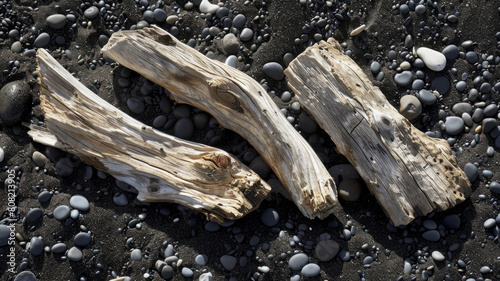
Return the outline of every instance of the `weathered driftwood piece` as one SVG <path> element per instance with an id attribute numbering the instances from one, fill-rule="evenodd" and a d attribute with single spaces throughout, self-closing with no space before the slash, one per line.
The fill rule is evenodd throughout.
<path id="1" fill-rule="evenodd" d="M 41 87 L 41 106 L 45 114 L 44 127 L 32 125 L 29 134 L 34 140 L 43 144 L 56 147 L 80 157 L 82 161 L 110 174 L 116 178 L 133 186 L 139 191 L 137 199 L 150 202 L 172 202 L 184 205 L 204 213 L 209 221 L 222 222 L 226 219 L 237 219 L 257 208 L 270 190 L 270 186 L 257 175 L 233 156 L 220 149 L 179 139 L 151 128 L 124 113 L 96 95 L 76 79 L 42 48 L 37 53 L 39 83 Z"/>
<path id="2" fill-rule="evenodd" d="M 441 139 L 430 138 L 417 129 L 390 104 L 378 87 L 374 86 L 355 62 L 342 53 L 340 45 L 331 38 L 328 43 L 323 41 L 319 44 L 309 48 L 290 63 L 285 72 L 289 85 L 295 92 L 303 108 L 309 111 L 317 122 L 330 136 L 336 145 L 339 152 L 346 156 L 355 167 L 394 225 L 406 225 L 418 216 L 427 214 L 434 210 L 441 211 L 454 206 L 464 200 L 471 194 L 470 183 L 463 171 L 459 168 L 447 142 Z"/>
<path id="3" fill-rule="evenodd" d="M 245 74 L 220 62 L 208 58 L 194 49 L 182 43 L 167 32 L 157 27 L 133 31 L 121 31 L 113 34 L 102 50 L 106 55 L 128 68 L 137 72 L 171 92 L 171 97 L 180 103 L 186 103 L 208 112 L 214 116 L 223 127 L 233 130 L 249 141 L 273 170 L 290 194 L 295 203 L 305 216 L 324 218 L 330 214 L 336 201 L 336 188 L 333 180 L 313 150 L 300 134 L 291 126 L 260 84 Z"/>

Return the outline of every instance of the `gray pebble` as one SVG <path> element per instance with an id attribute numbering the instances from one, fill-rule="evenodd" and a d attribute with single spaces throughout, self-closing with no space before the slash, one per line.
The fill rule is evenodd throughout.
<path id="1" fill-rule="evenodd" d="M 289 266 L 291 270 L 300 270 L 309 262 L 309 258 L 306 254 L 302 253 L 297 253 L 291 257 L 288 263 Z"/>
<path id="2" fill-rule="evenodd" d="M 441 237 L 440 232 L 436 230 L 429 230 L 423 233 L 422 232 L 422 236 L 425 240 L 433 242 L 438 242 Z"/>
<path id="3" fill-rule="evenodd" d="M 412 85 L 412 89 L 415 90 L 420 90 L 425 86 L 425 82 L 424 81 L 420 79 L 417 79 L 413 81 Z"/>
<path id="4" fill-rule="evenodd" d="M 471 127 L 473 126 L 473 122 L 472 118 L 469 113 L 465 112 L 461 114 L 463 115 L 461 116 L 464 121 L 466 126 Z"/>
<path id="5" fill-rule="evenodd" d="M 10 234 L 11 233 L 10 228 L 6 225 L 1 224 L 0 227 L 0 247 L 3 247 L 7 245 L 9 240 Z"/>
<path id="6" fill-rule="evenodd" d="M 285 103 L 289 102 L 292 98 L 292 94 L 288 91 L 284 91 L 281 96 L 281 98 L 282 102 L 286 102 Z"/>
<path id="7" fill-rule="evenodd" d="M 212 221 L 205 223 L 205 230 L 209 232 L 215 232 L 219 230 L 220 229 L 220 225 L 214 222 L 210 222 Z"/>
<path id="8" fill-rule="evenodd" d="M 420 116 L 420 115 L 422 111 L 422 107 L 421 103 L 417 97 L 410 95 L 404 95 L 400 100 L 400 108 L 399 110 L 401 114 L 405 117 L 410 120 L 412 120 Z"/>
<path id="9" fill-rule="evenodd" d="M 279 221 L 279 215 L 277 211 L 273 208 L 268 208 L 262 212 L 261 217 L 261 222 L 265 225 L 269 227 L 272 227 L 277 225 Z"/>
<path id="10" fill-rule="evenodd" d="M 58 160 L 55 166 L 56 170 L 59 175 L 63 177 L 67 177 L 71 175 L 73 172 L 74 166 L 71 160 L 67 158 L 63 158 L 59 160 Z"/>
<path id="11" fill-rule="evenodd" d="M 437 97 L 432 93 L 424 89 L 420 90 L 416 95 L 420 101 L 425 105 L 432 105 L 437 102 Z"/>
<path id="12" fill-rule="evenodd" d="M 201 266 L 203 266 L 207 265 L 208 261 L 208 256 L 204 254 L 200 254 L 195 257 L 195 263 Z"/>
<path id="13" fill-rule="evenodd" d="M 443 218 L 443 222 L 442 220 L 443 225 L 450 229 L 459 229 L 461 224 L 461 221 L 459 216 L 455 214 L 451 214 Z"/>
<path id="14" fill-rule="evenodd" d="M 70 218 L 74 220 L 78 220 L 80 216 L 80 211 L 75 209 L 74 209 L 72 210 L 71 210 L 70 214 Z"/>
<path id="15" fill-rule="evenodd" d="M 497 126 L 491 130 L 490 135 L 493 138 L 497 138 L 500 134 L 500 126 Z"/>
<path id="16" fill-rule="evenodd" d="M 174 24 L 179 20 L 179 17 L 176 15 L 171 15 L 167 17 L 166 20 L 167 24 L 173 25 Z"/>
<path id="17" fill-rule="evenodd" d="M 14 281 L 37 281 L 37 279 L 35 275 L 30 271 L 22 271 L 21 273 L 17 274 L 16 279 L 15 277 Z"/>
<path id="18" fill-rule="evenodd" d="M 495 226 L 496 224 L 496 220 L 493 218 L 488 218 L 484 223 L 484 225 L 483 223 L 484 228 L 491 228 Z"/>
<path id="19" fill-rule="evenodd" d="M 222 265 L 226 270 L 230 271 L 234 269 L 237 263 L 237 259 L 233 256 L 227 255 L 225 255 L 220 258 L 220 261 Z"/>
<path id="20" fill-rule="evenodd" d="M 37 37 L 34 42 L 35 47 L 40 48 L 42 48 L 48 45 L 50 41 L 50 36 L 48 33 L 44 32 L 37 36 Z"/>
<path id="21" fill-rule="evenodd" d="M 482 120 L 482 132 L 485 134 L 489 134 L 493 129 L 497 127 L 497 120 L 494 118 L 486 118 Z"/>
<path id="22" fill-rule="evenodd" d="M 5 126 L 12 126 L 20 122 L 25 114 L 31 109 L 31 102 L 30 87 L 25 81 L 19 80 L 5 84 L 0 90 L 0 118 Z"/>
<path id="23" fill-rule="evenodd" d="M 35 151 L 32 156 L 32 159 L 36 166 L 43 167 L 48 160 L 45 155 L 44 155 L 38 151 Z"/>
<path id="24" fill-rule="evenodd" d="M 194 125 L 191 119 L 187 118 L 183 118 L 179 120 L 175 123 L 174 130 L 174 134 L 175 136 L 186 140 L 190 140 L 193 136 L 194 132 Z"/>
<path id="25" fill-rule="evenodd" d="M 113 203 L 116 205 L 121 207 L 124 206 L 128 205 L 128 200 L 125 194 L 118 192 L 114 195 L 113 199 Z"/>
<path id="26" fill-rule="evenodd" d="M 496 115 L 498 111 L 498 106 L 495 104 L 490 104 L 486 106 L 483 111 L 486 117 L 492 117 Z"/>
<path id="27" fill-rule="evenodd" d="M 102 47 L 108 43 L 109 39 L 109 37 L 103 34 L 101 34 L 98 38 L 98 42 L 100 46 L 101 47 Z M 123 67 L 122 72 L 126 69 L 128 68 L 124 68 Z M 122 77 L 126 78 L 126 77 L 122 75 Z"/>
<path id="28" fill-rule="evenodd" d="M 164 257 L 167 258 L 173 256 L 175 254 L 174 250 L 174 246 L 172 244 L 168 244 L 164 251 Z"/>
<path id="29" fill-rule="evenodd" d="M 394 76 L 394 80 L 397 85 L 403 87 L 405 87 L 411 84 L 413 80 L 413 75 L 411 71 L 404 71 L 401 73 L 399 73 Z"/>
<path id="30" fill-rule="evenodd" d="M 29 250 L 32 255 L 36 256 L 42 254 L 44 250 L 44 247 L 43 242 L 41 237 L 32 237 L 30 241 L 30 248 Z"/>
<path id="31" fill-rule="evenodd" d="M 351 257 L 350 258 L 350 253 L 348 251 L 342 250 L 344 251 L 340 251 L 339 256 L 343 262 L 347 262 L 350 261 Z"/>
<path id="32" fill-rule="evenodd" d="M 167 117 L 164 115 L 159 115 L 154 118 L 152 125 L 153 127 L 158 129 L 163 127 L 167 121 Z"/>
<path id="33" fill-rule="evenodd" d="M 183 267 L 181 271 L 182 276 L 186 278 L 192 278 L 194 276 L 194 272 L 190 269 L 186 267 Z"/>
<path id="34" fill-rule="evenodd" d="M 86 18 L 91 20 L 97 17 L 99 13 L 99 9 L 95 6 L 91 6 L 84 11 L 84 15 Z"/>
<path id="35" fill-rule="evenodd" d="M 493 177 L 493 172 L 489 170 L 483 170 L 483 172 L 482 172 L 484 177 L 489 180 L 490 179 Z"/>
<path id="36" fill-rule="evenodd" d="M 153 11 L 153 12 L 155 20 L 159 22 L 163 22 L 166 21 L 168 15 L 167 12 L 161 9 L 158 8 Z"/>
<path id="37" fill-rule="evenodd" d="M 145 110 L 145 105 L 143 101 L 137 98 L 133 97 L 128 99 L 127 100 L 127 106 L 132 113 L 137 114 L 142 114 Z"/>
<path id="38" fill-rule="evenodd" d="M 132 261 L 141 261 L 142 259 L 142 251 L 139 249 L 135 249 L 131 251 L 130 257 Z"/>
<path id="39" fill-rule="evenodd" d="M 240 28 L 244 27 L 245 23 L 246 23 L 246 19 L 245 15 L 241 14 L 239 14 L 235 16 L 232 23 L 233 27 L 240 29 Z"/>
<path id="40" fill-rule="evenodd" d="M 73 248 L 70 248 L 67 254 L 68 259 L 72 261 L 77 262 L 81 261 L 83 258 L 83 254 L 81 250 L 76 247 L 71 247 Z"/>
<path id="41" fill-rule="evenodd" d="M 350 202 L 354 202 L 358 200 L 361 195 L 362 191 L 362 185 L 358 180 L 354 179 L 345 179 L 340 182 L 340 184 L 338 187 L 338 195 L 342 200 Z"/>
<path id="42" fill-rule="evenodd" d="M 489 190 L 493 193 L 498 194 L 500 194 L 500 183 L 496 181 L 492 182 L 491 182 L 489 186 Z"/>
<path id="43" fill-rule="evenodd" d="M 480 88 L 480 92 L 484 94 L 490 92 L 492 87 L 490 86 L 492 85 L 486 82 L 485 82 L 481 84 Z"/>
<path id="44" fill-rule="evenodd" d="M 308 264 L 307 264 L 302 268 L 301 273 L 304 277 L 308 278 L 310 277 L 314 277 L 320 274 L 320 266 L 314 263 L 310 263 Z"/>
<path id="45" fill-rule="evenodd" d="M 289 64 L 293 61 L 294 57 L 294 55 L 290 53 L 286 53 L 283 57 L 283 61 L 285 66 L 288 67 Z"/>
<path id="46" fill-rule="evenodd" d="M 437 251 L 433 251 L 431 255 L 433 259 L 434 260 L 438 262 L 444 261 L 445 259 L 445 257 L 441 252 Z"/>
<path id="47" fill-rule="evenodd" d="M 224 50 L 228 55 L 235 55 L 238 53 L 239 49 L 239 42 L 237 38 L 234 34 L 230 33 L 223 37 L 222 42 Z"/>
<path id="48" fill-rule="evenodd" d="M 66 24 L 67 23 L 67 19 L 65 15 L 59 14 L 56 14 L 49 16 L 46 18 L 46 22 L 48 26 L 54 29 L 59 29 L 63 28 Z"/>
<path id="49" fill-rule="evenodd" d="M 123 88 L 124 88 L 128 87 L 130 83 L 129 79 L 125 78 L 119 78 L 118 81 L 118 85 Z"/>
<path id="50" fill-rule="evenodd" d="M 372 73 L 377 74 L 381 71 L 381 66 L 379 62 L 375 61 L 371 63 L 370 68 L 372 72 Z"/>
<path id="51" fill-rule="evenodd" d="M 86 232 L 79 232 L 74 238 L 74 244 L 77 246 L 81 247 L 85 247 L 89 244 L 90 244 L 92 239 L 90 234 Z"/>
<path id="52" fill-rule="evenodd" d="M 489 146 L 486 151 L 486 155 L 489 157 L 493 157 L 494 155 L 495 150 L 494 149 L 492 146 Z M 483 170 L 483 174 L 484 176 L 484 172 Z"/>
<path id="53" fill-rule="evenodd" d="M 471 64 L 473 64 L 479 61 L 478 57 L 476 53 L 472 51 L 470 51 L 466 53 L 466 60 Z"/>
<path id="54" fill-rule="evenodd" d="M 62 206 L 58 206 L 53 212 L 53 215 L 56 220 L 62 221 L 68 218 L 70 214 L 71 210 L 69 206 L 65 205 L 60 205 Z"/>
<path id="55" fill-rule="evenodd" d="M 447 94 L 450 89 L 450 82 L 448 78 L 444 76 L 442 76 L 435 78 L 431 83 L 431 89 L 435 89 L 436 90 L 442 95 Z"/>
<path id="56" fill-rule="evenodd" d="M 271 78 L 277 81 L 283 80 L 284 76 L 284 70 L 282 66 L 279 63 L 275 62 L 269 62 L 265 64 L 264 64 L 262 69 L 265 74 Z"/>
<path id="57" fill-rule="evenodd" d="M 371 265 L 369 264 L 373 263 L 374 259 L 372 258 L 374 257 L 368 256 L 364 258 L 363 261 L 363 265 Z"/>
<path id="58" fill-rule="evenodd" d="M 480 269 L 480 273 L 483 274 L 487 274 L 492 272 L 491 268 L 488 266 L 482 266 Z"/>
<path id="59" fill-rule="evenodd" d="M 17 41 L 12 44 L 10 49 L 12 53 L 21 53 L 23 48 L 22 47 L 22 43 L 18 41 Z"/>
<path id="60" fill-rule="evenodd" d="M 484 116 L 484 112 L 482 108 L 475 108 L 474 112 L 472 116 L 473 121 L 477 123 L 481 122 L 483 120 Z"/>
<path id="61" fill-rule="evenodd" d="M 89 210 L 90 206 L 89 202 L 84 196 L 80 195 L 74 195 L 70 198 L 69 203 L 72 208 L 73 208 L 84 212 Z"/>
<path id="62" fill-rule="evenodd" d="M 234 68 L 237 68 L 238 59 L 237 58 L 235 55 L 231 55 L 225 60 L 225 64 Z"/>
<path id="63" fill-rule="evenodd" d="M 250 169 L 257 173 L 262 179 L 266 179 L 268 178 L 270 173 L 271 173 L 271 169 L 261 156 L 257 156 L 257 157 L 253 159 L 251 163 L 248 165 Z"/>
<path id="64" fill-rule="evenodd" d="M 240 39 L 242 42 L 246 42 L 252 40 L 254 33 L 250 28 L 244 28 L 240 34 Z"/>
<path id="65" fill-rule="evenodd" d="M 472 183 L 478 178 L 479 174 L 478 168 L 473 164 L 471 163 L 467 163 L 464 167 L 464 169 L 463 169 L 470 182 Z"/>
<path id="66" fill-rule="evenodd" d="M 339 245 L 336 241 L 327 239 L 329 240 L 322 240 L 318 242 L 315 248 L 315 252 L 316 256 L 320 261 L 327 262 L 333 259 L 338 253 L 340 249 Z"/>
<path id="67" fill-rule="evenodd" d="M 418 15 L 422 15 L 426 13 L 426 6 L 422 4 L 420 4 L 415 7 L 415 11 Z"/>
<path id="68" fill-rule="evenodd" d="M 42 217 L 43 213 L 44 212 L 40 209 L 38 208 L 34 208 L 30 210 L 26 216 L 26 219 L 31 222 L 35 222 Z"/>
<path id="69" fill-rule="evenodd" d="M 318 125 L 315 120 L 305 113 L 301 113 L 299 116 L 299 126 L 302 132 L 306 133 L 307 134 L 311 134 L 315 133 L 318 128 Z"/>
<path id="70" fill-rule="evenodd" d="M 442 52 L 446 58 L 450 60 L 457 59 L 459 56 L 459 50 L 457 46 L 452 44 L 447 46 L 442 50 Z"/>
<path id="71" fill-rule="evenodd" d="M 459 117 L 453 116 L 449 116 L 451 117 L 447 117 L 445 123 L 445 129 L 447 134 L 452 135 L 456 135 L 462 132 L 465 127 L 465 124 L 463 119 Z"/>
<path id="72" fill-rule="evenodd" d="M 51 248 L 51 250 L 53 253 L 60 254 L 64 253 L 67 249 L 67 245 L 64 243 L 60 243 L 62 242 L 54 244 Z"/>
<path id="73" fill-rule="evenodd" d="M 46 203 L 50 201 L 52 196 L 52 195 L 49 191 L 45 190 L 41 192 L 38 196 L 38 201 L 41 203 Z"/>
<path id="74" fill-rule="evenodd" d="M 465 91 L 466 87 L 467 86 L 465 81 L 459 81 L 458 83 L 457 81 L 456 88 L 459 92 L 461 92 Z"/>
<path id="75" fill-rule="evenodd" d="M 437 227 L 437 225 L 435 221 L 428 219 L 427 219 L 423 221 L 423 224 L 424 228 L 425 228 L 429 230 L 436 229 Z"/>

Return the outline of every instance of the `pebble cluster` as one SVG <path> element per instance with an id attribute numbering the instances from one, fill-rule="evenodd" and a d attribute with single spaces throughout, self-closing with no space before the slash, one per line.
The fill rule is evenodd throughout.
<path id="1" fill-rule="evenodd" d="M 56 149 L 32 146 L 26 151 L 8 146 L 0 146 L 0 163 L 6 184 L 9 171 L 14 171 L 17 190 L 27 198 L 35 198 L 22 206 L 17 219 L 2 216 L 0 222 L 0 247 L 6 250 L 12 234 L 8 223 L 17 222 L 15 237 L 19 255 L 16 275 L 7 275 L 13 281 L 42 280 L 35 264 L 43 258 L 87 269 L 74 274 L 78 280 L 107 280 L 130 275 L 124 280 L 217 280 L 223 276 L 228 280 L 255 280 L 271 276 L 293 281 L 332 276 L 332 265 L 359 268 L 353 275 L 356 280 L 368 280 L 369 274 L 388 263 L 401 273 L 397 280 L 431 280 L 439 270 L 446 268 L 455 273 L 445 274 L 444 280 L 486 281 L 500 278 L 498 267 L 500 256 L 488 257 L 487 264 L 476 265 L 463 248 L 470 242 L 477 248 L 497 247 L 500 234 L 500 216 L 499 211 L 500 181 L 483 160 L 464 164 L 463 169 L 471 182 L 482 190 L 473 194 L 472 203 L 489 210 L 479 225 L 469 225 L 471 206 L 441 214 L 432 213 L 418 218 L 407 226 L 393 226 L 382 216 L 375 215 L 356 204 L 369 196 L 361 178 L 353 166 L 331 159 L 337 156 L 316 122 L 303 110 L 286 84 L 284 69 L 305 48 L 332 37 L 340 41 L 345 53 L 367 67 L 366 72 L 377 85 L 392 84 L 397 90 L 395 107 L 429 137 L 446 139 L 459 159 L 462 152 L 472 150 L 493 162 L 500 149 L 499 97 L 500 33 L 485 40 L 494 46 L 487 50 L 477 42 L 462 37 L 457 25 L 463 20 L 460 10 L 442 3 L 425 0 L 399 1 L 392 6 L 389 17 L 400 35 L 378 45 L 384 36 L 369 20 L 370 11 L 366 8 L 352 10 L 353 0 L 296 0 L 308 19 L 290 42 L 297 48 L 295 52 L 284 51 L 270 60 L 258 64 L 262 84 L 280 107 L 282 113 L 313 147 L 330 147 L 316 150 L 336 182 L 341 203 L 364 210 L 359 218 L 338 216 L 319 223 L 306 223 L 296 212 L 278 209 L 281 203 L 265 203 L 249 221 L 255 224 L 250 227 L 239 222 L 229 221 L 223 224 L 208 222 L 183 206 L 142 203 L 135 199 L 134 188 Z M 238 5 L 222 1 L 197 0 L 176 2 L 139 0 L 129 1 L 136 14 L 130 13 L 124 1 L 94 0 L 77 2 L 73 5 L 54 4 L 49 11 L 42 1 L 8 1 L 0 1 L 0 42 L 11 52 L 13 59 L 2 64 L 5 84 L 0 88 L 0 118 L 3 130 L 23 144 L 21 122 L 44 125 L 31 105 L 39 103 L 33 83 L 19 78 L 34 70 L 32 65 L 38 48 L 47 48 L 68 65 L 75 64 L 89 71 L 115 69 L 117 99 L 127 113 L 155 128 L 181 138 L 227 149 L 278 190 L 283 188 L 261 156 L 244 140 L 219 127 L 217 120 L 202 110 L 171 102 L 168 91 L 128 69 L 121 67 L 99 51 L 115 32 L 157 25 L 211 58 L 243 71 L 254 69 L 260 53 L 273 39 L 276 28 L 269 12 L 273 3 L 264 1 L 246 1 Z M 110 220 L 121 225 L 106 237 L 95 237 L 102 226 L 85 219 L 96 212 L 106 212 L 103 203 L 119 211 Z M 147 244 L 158 220 L 169 220 L 168 226 L 177 226 L 186 233 L 161 238 L 162 242 Z M 190 249 L 188 240 L 208 236 L 228 239 L 217 241 L 216 254 L 204 247 Z M 65 189 L 53 181 L 30 182 L 28 188 L 22 180 L 30 172 L 51 179 L 57 176 L 72 187 Z M 102 254 L 114 251 L 105 245 L 108 240 L 121 247 L 120 262 L 105 261 Z M 17 2 L 32 2 L 29 10 L 37 15 L 39 21 L 22 10 Z M 88 50 L 77 37 L 87 36 L 96 43 Z M 45 227 L 53 227 L 52 236 L 39 234 Z M 384 238 L 372 239 L 370 234 L 377 230 Z M 97 91 L 101 88 L 100 82 L 95 80 L 93 84 Z M 104 182 L 109 183 L 104 188 L 95 187 Z"/>

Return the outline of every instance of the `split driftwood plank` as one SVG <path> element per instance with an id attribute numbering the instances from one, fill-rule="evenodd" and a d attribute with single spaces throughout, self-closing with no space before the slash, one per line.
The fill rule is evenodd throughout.
<path id="1" fill-rule="evenodd" d="M 245 74 L 220 62 L 209 59 L 194 49 L 184 44 L 164 30 L 156 27 L 132 31 L 121 31 L 113 34 L 102 50 L 108 56 L 122 65 L 135 71 L 171 92 L 171 97 L 180 103 L 186 103 L 208 112 L 214 116 L 223 127 L 233 130 L 247 140 L 254 147 L 273 170 L 290 194 L 295 203 L 305 216 L 324 218 L 332 213 L 337 199 L 336 187 L 332 178 L 313 150 L 306 141 L 289 123 L 259 83 Z"/>
<path id="2" fill-rule="evenodd" d="M 183 140 L 158 131 L 134 119 L 105 101 L 88 89 L 68 72 L 44 49 L 39 49 L 37 55 L 39 82 L 41 89 L 41 107 L 45 115 L 44 127 L 32 125 L 29 134 L 35 141 L 67 151 L 77 156 L 86 163 L 95 167 L 136 188 L 139 200 L 151 202 L 172 202 L 190 207 L 206 215 L 207 219 L 220 223 L 227 219 L 237 219 L 257 208 L 270 191 L 270 186 L 236 158 L 222 150 L 208 146 Z"/>
<path id="3" fill-rule="evenodd" d="M 465 200 L 471 193 L 470 183 L 464 172 L 459 168 L 446 140 L 430 138 L 417 129 L 390 104 L 378 87 L 374 86 L 361 69 L 352 59 L 342 53 L 340 45 L 333 38 L 309 48 L 290 63 L 285 71 L 289 85 L 296 94 L 303 108 L 309 111 L 317 122 L 330 136 L 336 145 L 340 153 L 347 157 L 355 167 L 394 225 L 406 225 L 417 216 L 425 215 L 435 210 L 440 211 L 448 209 Z"/>

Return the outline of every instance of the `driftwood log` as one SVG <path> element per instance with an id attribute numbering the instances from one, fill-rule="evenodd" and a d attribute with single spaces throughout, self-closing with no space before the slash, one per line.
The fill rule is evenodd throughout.
<path id="1" fill-rule="evenodd" d="M 332 39 L 309 48 L 290 63 L 285 71 L 289 85 L 295 93 L 303 108 L 309 111 L 317 122 L 330 136 L 336 145 L 339 152 L 348 158 L 355 167 L 394 225 L 406 225 L 417 216 L 425 215 L 435 210 L 440 211 L 448 209 L 465 200 L 471 193 L 470 183 L 464 172 L 459 168 L 446 140 L 430 138 L 417 129 L 390 104 L 378 87 L 374 86 L 361 69 L 352 59 L 342 53 L 340 45 Z"/>
<path id="2" fill-rule="evenodd" d="M 324 218 L 333 212 L 333 207 L 337 200 L 335 183 L 313 150 L 302 136 L 292 127 L 261 85 L 245 74 L 220 62 L 208 58 L 194 49 L 182 43 L 163 29 L 153 27 L 135 31 L 121 31 L 113 34 L 102 50 L 108 56 L 124 66 L 137 72 L 153 82 L 170 91 L 172 98 L 178 102 L 189 104 L 212 114 L 223 127 L 233 130 L 247 140 L 258 152 L 272 169 L 283 184 L 302 213 L 309 218 Z"/>
<path id="3" fill-rule="evenodd" d="M 41 107 L 45 115 L 44 127 L 32 125 L 29 134 L 35 141 L 67 151 L 79 157 L 84 162 L 97 168 L 138 189 L 138 199 L 151 202 L 173 202 L 193 208 L 206 215 L 207 219 L 220 223 L 227 219 L 237 219 L 257 208 L 270 190 L 270 186 L 257 175 L 233 156 L 220 149 L 179 139 L 145 125 L 124 113 L 96 95 L 82 84 L 67 71 L 44 49 L 39 49 L 37 55 L 39 82 L 41 89 Z"/>

